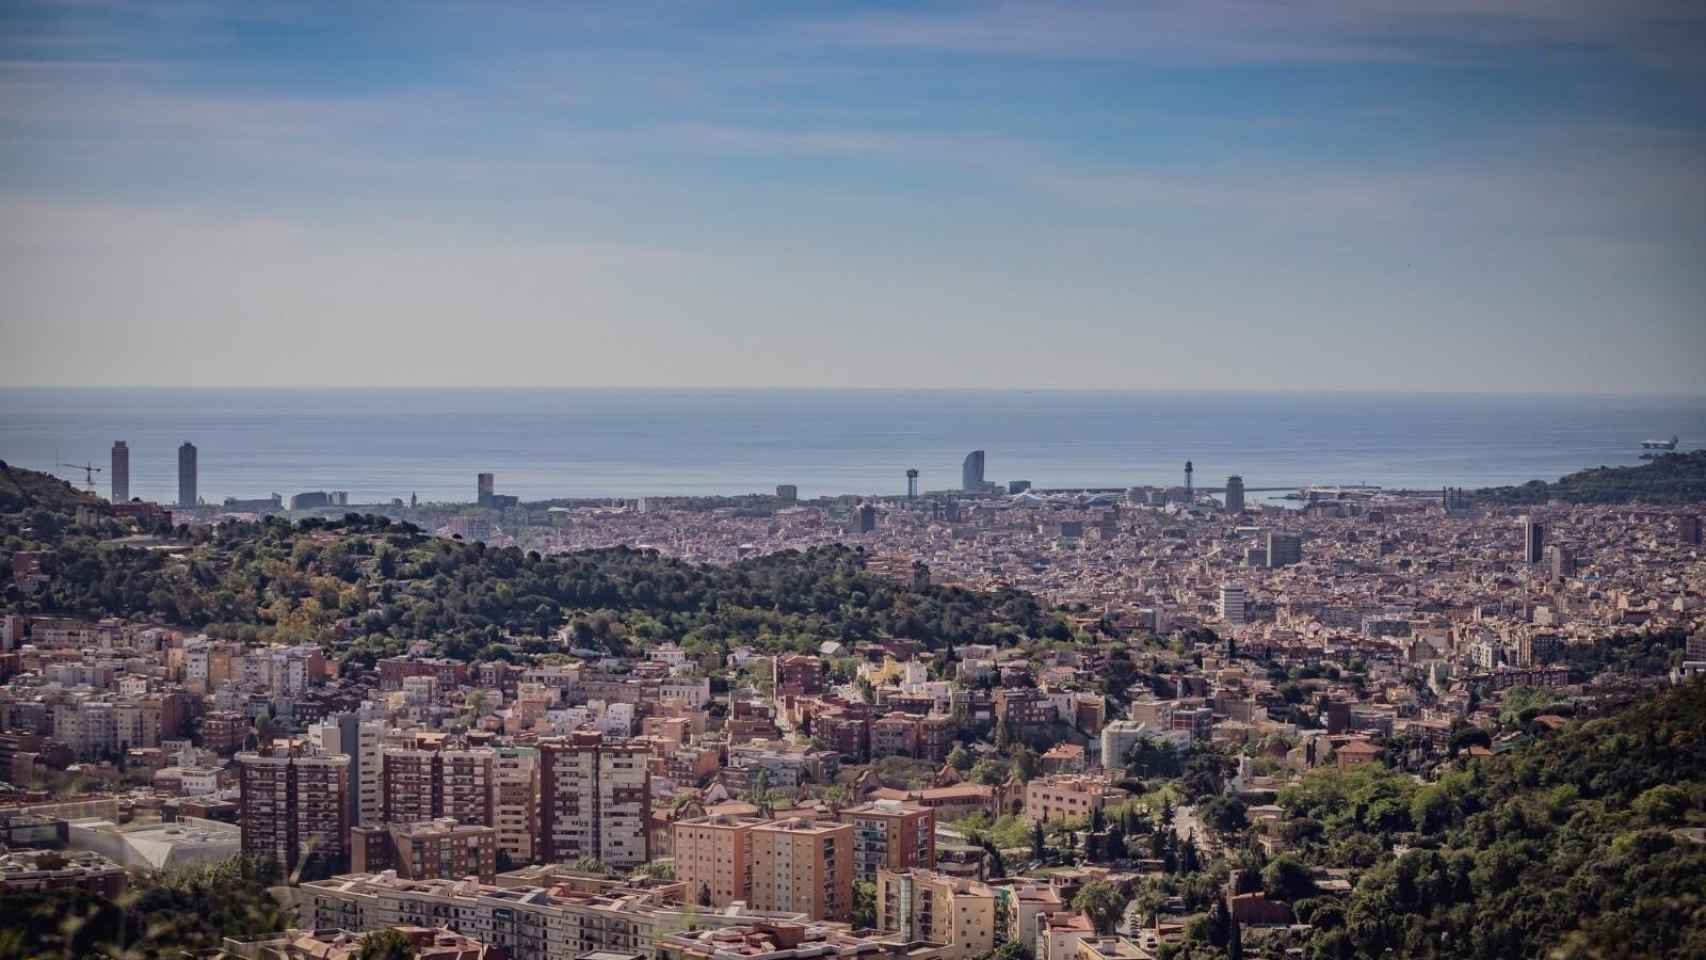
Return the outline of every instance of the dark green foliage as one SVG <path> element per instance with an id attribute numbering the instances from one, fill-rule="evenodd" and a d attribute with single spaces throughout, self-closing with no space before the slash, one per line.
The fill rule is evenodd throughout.
<path id="1" fill-rule="evenodd" d="M 68 482 L 48 474 L 11 466 L 0 460 L 0 514 L 21 513 L 34 510 L 40 510 L 69 515 L 82 507 L 100 506 L 103 502 L 95 495 L 78 490 Z"/>
<path id="2" fill-rule="evenodd" d="M 1343 775 L 1314 775 L 1280 798 L 1289 813 L 1323 821 L 1327 842 L 1306 846 L 1306 852 L 1330 861 L 1350 853 L 1373 864 L 1340 903 L 1319 897 L 1300 901 L 1297 914 L 1317 927 L 1308 955 L 1330 957 L 1496 958 L 1558 956 L 1611 958 L 1706 956 L 1706 846 L 1677 830 L 1681 825 L 1701 822 L 1706 786 L 1706 682 L 1695 681 L 1613 716 L 1572 725 L 1525 748 L 1484 760 L 1428 786 L 1404 785 L 1400 776 L 1370 767 Z M 1298 871 L 1276 860 L 1263 875 L 1274 892 L 1305 893 Z M 1418 831 L 1424 843 L 1396 859 L 1386 852 L 1395 832 Z"/>
<path id="3" fill-rule="evenodd" d="M 386 929 L 370 932 L 363 937 L 354 960 L 413 960 L 417 953 L 412 942 L 398 931 Z"/>
<path id="4" fill-rule="evenodd" d="M 1505 504 L 1540 504 L 1556 500 L 1574 504 L 1597 504 L 1639 501 L 1658 503 L 1691 503 L 1706 500 L 1706 449 L 1681 453 L 1667 453 L 1639 466 L 1593 468 L 1570 474 L 1551 484 L 1536 480 L 1520 486 L 1483 489 L 1475 494 L 1476 498 Z"/>
<path id="5" fill-rule="evenodd" d="M 421 536 L 413 528 L 355 516 L 342 520 L 234 525 L 220 541 L 198 542 L 186 563 L 146 551 L 98 545 L 94 540 L 66 540 L 58 559 L 64 572 L 30 606 L 83 615 L 162 619 L 244 639 L 308 640 L 341 630 L 343 659 L 365 664 L 396 652 L 410 638 L 444 638 L 442 653 L 465 660 L 507 658 L 505 641 L 530 654 L 558 649 L 546 638 L 565 625 L 570 645 L 618 653 L 663 640 L 680 641 L 694 658 L 722 653 L 730 642 L 753 643 L 769 652 L 814 650 L 824 640 L 850 642 L 889 636 L 912 636 L 934 649 L 962 643 L 1014 644 L 1023 636 L 1048 636 L 1067 628 L 1064 619 L 1021 591 L 976 592 L 955 587 L 892 581 L 865 571 L 863 552 L 840 546 L 781 552 L 723 567 L 692 564 L 645 550 L 618 548 L 551 557 Z"/>
<path id="6" fill-rule="evenodd" d="M 38 891 L 0 895 L 0 956 L 35 958 L 126 956 L 140 958 L 175 957 L 217 949 L 225 936 L 250 938 L 283 929 L 283 915 L 265 886 L 276 879 L 276 872 L 238 858 L 218 865 L 178 869 L 134 878 L 131 887 L 113 901 L 76 890 Z"/>

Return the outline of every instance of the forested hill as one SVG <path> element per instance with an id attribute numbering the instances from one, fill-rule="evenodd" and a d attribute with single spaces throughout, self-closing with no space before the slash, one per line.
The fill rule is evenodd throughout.
<path id="1" fill-rule="evenodd" d="M 1066 619 L 1021 590 L 980 592 L 932 584 L 924 576 L 895 581 L 867 571 L 863 552 L 839 546 L 781 552 L 723 567 L 685 562 L 647 551 L 622 548 L 549 556 L 431 536 L 381 517 L 348 516 L 340 521 L 306 520 L 294 525 L 282 519 L 195 529 L 187 556 L 120 547 L 71 527 L 55 542 L 46 585 L 33 594 L 8 598 L 28 611 L 153 619 L 228 636 L 324 644 L 337 656 L 364 662 L 402 650 L 411 639 L 434 639 L 446 655 L 475 659 L 561 651 L 564 647 L 547 639 L 567 625 L 572 646 L 621 653 L 655 641 L 680 641 L 693 656 L 720 655 L 742 644 L 763 652 L 816 650 L 820 643 L 910 636 L 933 648 L 969 643 L 1011 644 L 1021 637 L 1071 639 L 1074 629 Z"/>
<path id="2" fill-rule="evenodd" d="M 94 495 L 80 491 L 64 480 L 41 472 L 14 467 L 0 460 L 0 514 L 22 513 L 38 509 L 61 513 L 73 513 L 80 507 L 97 506 L 103 502 Z"/>
<path id="3" fill-rule="evenodd" d="M 1706 957 L 1706 757 L 1706 682 L 1696 679 L 1656 699 L 1608 717 L 1569 725 L 1538 743 L 1486 760 L 1425 787 L 1404 786 L 1399 775 L 1389 778 L 1400 793 L 1324 817 L 1349 816 L 1351 832 L 1405 831 L 1413 850 L 1367 869 L 1343 903 L 1324 898 L 1300 909 L 1317 927 L 1309 955 L 1318 957 L 1507 958 L 1633 958 Z"/>
<path id="4" fill-rule="evenodd" d="M 1606 504 L 1636 502 L 1676 504 L 1706 501 L 1706 449 L 1680 453 L 1667 453 L 1638 466 L 1593 468 L 1570 474 L 1553 483 L 1535 480 L 1523 485 L 1483 489 L 1476 493 L 1481 499 L 1510 504 L 1537 504 L 1556 500 L 1574 504 Z"/>

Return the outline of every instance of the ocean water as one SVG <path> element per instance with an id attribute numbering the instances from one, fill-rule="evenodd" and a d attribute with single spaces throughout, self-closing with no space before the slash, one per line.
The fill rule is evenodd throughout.
<path id="1" fill-rule="evenodd" d="M 1450 484 L 1469 488 L 1555 478 L 1586 466 L 1638 464 L 1642 439 L 1678 435 L 1684 450 L 1706 445 L 1706 397 L 1020 391 L 680 389 L 0 389 L 0 459 L 82 482 L 82 471 L 56 465 L 90 461 L 106 467 L 114 439 L 130 444 L 132 495 L 169 502 L 176 497 L 176 450 L 186 439 L 198 446 L 200 494 L 206 501 L 323 489 L 350 491 L 352 502 L 382 502 L 416 493 L 424 500 L 473 500 L 476 472 L 494 472 L 497 492 L 527 498 L 750 493 L 793 482 L 803 495 L 905 493 L 905 469 L 918 468 L 923 490 L 957 488 L 964 454 L 986 449 L 988 480 L 1028 479 L 1039 487 L 1180 484 L 1185 460 L 1193 461 L 1198 486 L 1220 486 L 1228 474 L 1240 474 L 1249 488 L 1354 482 L 1430 489 Z"/>

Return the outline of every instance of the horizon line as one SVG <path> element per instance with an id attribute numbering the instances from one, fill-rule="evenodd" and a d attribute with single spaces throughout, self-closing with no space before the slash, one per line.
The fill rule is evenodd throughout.
<path id="1" fill-rule="evenodd" d="M 1569 397 L 1646 398 L 1706 401 L 1706 391 L 1628 390 L 1585 391 L 1384 389 L 1360 387 L 1132 387 L 1048 385 L 1044 386 L 902 386 L 868 385 L 816 386 L 764 384 L 618 384 L 606 385 L 424 384 L 402 385 L 328 384 L 269 385 L 237 384 L 0 384 L 0 393 L 67 390 L 111 392 L 122 391 L 165 391 L 306 392 L 315 391 L 388 392 L 423 391 L 492 392 L 620 392 L 624 391 L 703 392 L 896 393 L 919 392 L 954 393 L 1189 394 L 1271 395 L 1280 394 L 1380 395 L 1384 396 L 1550 398 Z"/>

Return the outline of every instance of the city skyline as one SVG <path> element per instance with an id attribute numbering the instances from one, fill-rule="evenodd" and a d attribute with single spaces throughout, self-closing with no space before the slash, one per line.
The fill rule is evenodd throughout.
<path id="1" fill-rule="evenodd" d="M 1020 386 L 1662 391 L 1698 391 L 1706 145 L 1702 12 L 1686 4 L 1320 4 L 1282 9 L 1237 4 L 816 6 L 562 8 L 413 6 L 408 16 L 305 6 L 27 3 L 10 6 L 0 44 L 0 246 L 8 291 L 0 378 L 15 384 Z"/>

